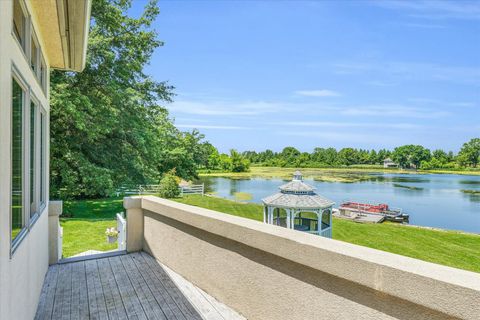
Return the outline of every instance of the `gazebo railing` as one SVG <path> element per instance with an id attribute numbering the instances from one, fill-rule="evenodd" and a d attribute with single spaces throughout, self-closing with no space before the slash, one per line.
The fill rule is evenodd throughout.
<path id="1" fill-rule="evenodd" d="M 293 229 L 300 231 L 316 234 L 328 237 L 331 237 L 331 226 L 327 224 L 322 222 L 322 228 L 320 232 L 318 230 L 318 220 L 311 218 L 300 217 L 296 216 L 294 220 L 295 228 Z M 286 222 L 286 217 L 274 217 L 273 222 L 274 224 L 279 226 L 286 227 L 287 223 Z"/>

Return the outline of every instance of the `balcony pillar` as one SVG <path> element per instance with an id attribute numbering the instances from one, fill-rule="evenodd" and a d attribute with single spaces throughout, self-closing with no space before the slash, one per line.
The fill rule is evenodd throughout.
<path id="1" fill-rule="evenodd" d="M 59 217 L 63 211 L 63 201 L 49 201 L 48 216 L 48 227 L 49 233 L 48 237 L 49 245 L 49 265 L 56 264 L 62 257 L 62 251 L 63 231 L 61 227 L 60 228 Z"/>
<path id="2" fill-rule="evenodd" d="M 123 203 L 126 210 L 127 231 L 126 234 L 126 248 L 127 252 L 134 252 L 143 250 L 144 228 L 144 223 L 143 210 L 141 206 L 142 202 L 142 197 L 125 197 Z"/>

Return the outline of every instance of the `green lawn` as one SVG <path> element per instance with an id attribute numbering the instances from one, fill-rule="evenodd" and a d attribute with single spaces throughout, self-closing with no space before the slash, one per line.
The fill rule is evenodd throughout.
<path id="1" fill-rule="evenodd" d="M 339 240 L 403 255 L 427 261 L 463 269 L 480 272 L 480 235 L 469 234 L 451 231 L 443 231 L 420 228 L 391 223 L 375 224 L 361 224 L 345 220 L 334 218 L 333 223 L 333 238 Z M 64 207 L 64 213 L 70 218 L 62 218 L 61 223 L 64 229 L 63 249 L 64 258 L 88 250 L 98 250 L 102 251 L 115 249 L 117 244 L 106 244 L 105 228 L 116 226 L 115 214 L 122 211 L 122 199 L 103 199 L 96 200 L 66 201 Z M 246 204 L 209 196 L 192 195 L 173 200 L 180 202 L 206 208 L 234 215 L 261 221 L 263 220 L 262 211 L 262 206 L 257 204 Z"/>
<path id="2" fill-rule="evenodd" d="M 112 227 L 116 227 L 116 213 L 123 211 L 122 199 L 101 199 L 99 200 L 90 200 L 68 201 L 64 201 L 64 212 L 60 220 L 61 225 L 63 228 L 63 257 L 69 257 L 88 250 L 106 251 L 116 249 L 118 244 L 108 244 L 106 240 L 105 229 Z"/>
<path id="3" fill-rule="evenodd" d="M 371 224 L 361 224 L 341 219 L 333 218 L 333 238 L 338 240 L 399 254 L 431 262 L 472 271 L 480 272 L 480 235 L 468 234 L 459 232 L 434 230 L 401 225 L 393 223 Z M 184 203 L 257 220 L 263 221 L 262 206 L 257 204 L 245 204 L 215 197 L 190 195 L 186 197 L 174 200 Z"/>

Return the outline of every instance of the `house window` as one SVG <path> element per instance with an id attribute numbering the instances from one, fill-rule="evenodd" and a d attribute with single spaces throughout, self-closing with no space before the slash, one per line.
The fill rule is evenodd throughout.
<path id="1" fill-rule="evenodd" d="M 12 240 L 15 240 L 26 224 L 24 222 L 23 187 L 24 181 L 23 175 L 24 171 L 24 161 L 23 143 L 24 139 L 23 134 L 24 123 L 23 118 L 24 108 L 25 92 L 15 79 L 12 80 L 12 125 L 11 148 L 12 155 L 11 158 L 11 213 L 11 234 Z"/>
<path id="2" fill-rule="evenodd" d="M 33 26 L 32 28 L 31 47 L 30 63 L 31 67 L 34 72 L 35 75 L 37 75 L 38 69 L 38 54 L 39 50 L 38 49 L 38 45 L 33 33 Z"/>
<path id="3" fill-rule="evenodd" d="M 44 92 L 46 93 L 47 75 L 47 70 L 45 62 L 43 57 L 40 53 L 41 58 L 40 59 L 40 73 L 39 77 L 41 86 Z"/>
<path id="4" fill-rule="evenodd" d="M 30 186 L 29 190 L 30 204 L 30 219 L 34 216 L 37 211 L 36 200 L 36 165 L 36 161 L 37 157 L 36 152 L 37 151 L 36 144 L 37 146 L 36 139 L 37 136 L 36 131 L 36 118 L 38 106 L 33 102 L 31 102 L 30 109 L 30 146 L 29 155 L 30 153 L 29 161 L 30 159 L 29 168 L 29 182 Z"/>
<path id="5" fill-rule="evenodd" d="M 46 146 L 46 117 L 43 111 L 40 114 L 40 176 L 40 203 L 43 205 L 46 201 L 45 192 L 46 170 L 46 154 L 45 150 Z"/>
<path id="6" fill-rule="evenodd" d="M 19 0 L 14 0 L 13 3 L 13 32 L 16 38 L 25 52 L 26 49 L 26 15 L 22 5 Z"/>

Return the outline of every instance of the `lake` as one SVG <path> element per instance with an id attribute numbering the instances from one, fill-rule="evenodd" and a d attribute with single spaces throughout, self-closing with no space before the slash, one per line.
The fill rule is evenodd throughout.
<path id="1" fill-rule="evenodd" d="M 379 203 L 386 203 L 393 207 L 401 208 L 405 213 L 410 214 L 410 224 L 471 232 L 480 233 L 480 176 L 476 176 L 441 174 L 405 174 L 373 173 L 368 175 L 368 180 L 354 183 L 326 182 L 305 178 L 305 182 L 317 188 L 316 192 L 336 202 L 336 207 L 347 200 L 360 202 Z M 246 179 L 234 179 L 218 177 L 202 177 L 200 181 L 205 183 L 206 192 L 211 192 L 218 196 L 241 201 L 261 203 L 261 199 L 278 191 L 278 187 L 289 181 L 281 179 L 254 178 Z"/>

